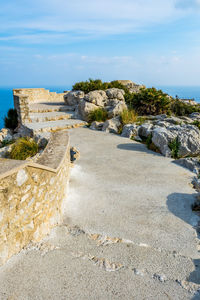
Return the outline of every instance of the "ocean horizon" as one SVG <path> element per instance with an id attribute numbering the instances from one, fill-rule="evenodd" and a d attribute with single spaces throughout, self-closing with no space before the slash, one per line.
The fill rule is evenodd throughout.
<path id="1" fill-rule="evenodd" d="M 154 86 L 158 89 L 159 89 L 173 97 L 177 96 L 180 98 L 184 98 L 193 99 L 197 102 L 200 103 L 200 86 Z M 4 117 L 6 116 L 7 112 L 9 109 L 14 107 L 13 98 L 13 92 L 12 94 L 13 87 L 0 87 L 0 129 L 3 128 L 4 124 Z M 45 89 L 49 89 L 52 92 L 62 93 L 64 90 L 71 90 L 73 86 L 44 86 Z M 31 88 L 35 88 L 33 87 L 28 87 Z"/>

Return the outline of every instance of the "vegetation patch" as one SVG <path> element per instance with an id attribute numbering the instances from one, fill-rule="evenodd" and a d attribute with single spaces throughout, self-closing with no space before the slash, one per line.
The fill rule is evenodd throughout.
<path id="1" fill-rule="evenodd" d="M 5 127 L 10 129 L 13 130 L 18 126 L 18 117 L 16 109 L 9 109 L 7 113 L 7 115 L 4 119 L 4 125 Z"/>
<path id="2" fill-rule="evenodd" d="M 86 81 L 79 82 L 73 85 L 73 90 L 81 90 L 88 94 L 90 91 L 99 90 L 105 90 L 111 88 L 116 88 L 123 89 L 125 93 L 124 97 L 126 103 L 130 110 L 134 110 L 137 114 L 141 115 L 152 115 L 165 114 L 169 115 L 173 114 L 177 116 L 183 116 L 188 115 L 194 112 L 200 112 L 200 105 L 191 105 L 183 102 L 179 100 L 179 98 L 175 99 L 162 91 L 163 90 L 158 90 L 154 87 L 150 88 L 141 88 L 138 93 L 133 93 L 125 86 L 117 81 L 107 82 L 103 82 L 99 79 L 94 80 L 90 79 Z"/>
<path id="3" fill-rule="evenodd" d="M 148 149 L 153 151 L 157 153 L 161 153 L 159 148 L 152 142 L 152 134 L 150 134 L 146 139 L 145 143 L 146 143 Z"/>
<path id="4" fill-rule="evenodd" d="M 9 145 L 13 144 L 13 143 L 16 141 L 12 140 L 7 141 L 9 140 L 3 140 L 0 144 L 0 148 L 2 148 Z"/>
<path id="5" fill-rule="evenodd" d="M 88 123 L 90 123 L 90 124 L 94 121 L 101 122 L 105 122 L 108 118 L 108 114 L 106 110 L 102 108 L 97 108 L 99 109 L 96 109 L 90 112 L 89 116 L 88 117 Z"/>
<path id="6" fill-rule="evenodd" d="M 121 122 L 123 126 L 127 124 L 132 124 L 137 122 L 137 117 L 138 119 L 136 112 L 132 109 L 125 109 L 125 111 L 124 109 L 120 115 Z"/>
<path id="7" fill-rule="evenodd" d="M 178 140 L 178 138 L 176 138 L 170 143 L 168 144 L 170 145 L 168 145 L 171 151 L 171 154 L 172 158 L 176 159 L 180 158 L 178 153 L 179 151 L 180 144 Z"/>
<path id="8" fill-rule="evenodd" d="M 197 129 L 200 129 L 200 121 L 197 120 L 193 122 L 192 125 L 194 125 L 199 128 Z"/>
<path id="9" fill-rule="evenodd" d="M 24 138 L 19 138 L 16 142 L 12 147 L 11 151 L 9 155 L 9 158 L 19 160 L 24 160 L 37 154 L 39 149 L 38 150 L 38 145 L 33 139 L 26 137 L 22 137 Z"/>

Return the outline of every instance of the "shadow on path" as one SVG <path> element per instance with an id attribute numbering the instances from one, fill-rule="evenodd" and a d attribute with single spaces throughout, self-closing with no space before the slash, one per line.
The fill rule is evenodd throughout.
<path id="1" fill-rule="evenodd" d="M 170 194 L 167 198 L 167 204 L 169 211 L 173 213 L 176 216 L 189 224 L 196 229 L 198 224 L 199 219 L 198 215 L 193 212 L 192 213 L 191 205 L 195 200 L 195 195 L 197 194 L 192 194 L 172 193 L 174 194 Z M 190 283 L 200 284 L 200 259 L 194 259 L 193 261 L 195 268 L 195 270 L 191 273 L 187 279 Z M 196 298 L 196 296 L 195 295 L 193 299 L 200 299 L 200 298 Z M 197 231 L 198 237 L 200 237 L 198 232 Z M 200 297 L 199 294 L 198 297 Z"/>
<path id="2" fill-rule="evenodd" d="M 146 145 L 140 143 L 136 143 L 132 142 L 134 143 L 123 144 L 119 144 L 117 147 L 118 149 L 125 150 L 140 152 L 141 152 L 157 156 L 161 156 L 161 154 L 154 152 L 148 149 L 147 149 Z"/>

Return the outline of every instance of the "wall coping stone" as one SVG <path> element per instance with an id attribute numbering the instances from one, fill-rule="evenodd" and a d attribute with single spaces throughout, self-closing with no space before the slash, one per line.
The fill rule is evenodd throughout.
<path id="1" fill-rule="evenodd" d="M 45 149 L 41 155 L 36 161 L 37 162 L 33 162 L 29 160 L 21 161 L 23 160 L 4 159 L 0 159 L 0 179 L 4 178 L 11 175 L 21 169 L 27 167 L 31 167 L 46 170 L 55 173 L 58 171 L 65 157 L 66 151 L 68 150 L 69 142 L 69 138 L 68 131 L 60 131 L 52 133 L 49 141 Z"/>

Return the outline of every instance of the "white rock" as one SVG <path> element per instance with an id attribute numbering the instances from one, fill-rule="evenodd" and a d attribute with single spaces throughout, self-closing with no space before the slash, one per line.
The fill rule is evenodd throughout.
<path id="1" fill-rule="evenodd" d="M 102 130 L 102 129 L 104 122 L 99 122 L 96 121 L 92 122 L 92 123 L 90 127 L 90 129 L 95 130 Z"/>
<path id="2" fill-rule="evenodd" d="M 4 128 L 0 130 L 0 142 L 5 141 L 11 141 L 13 138 L 13 136 L 10 130 L 5 128 Z"/>
<path id="3" fill-rule="evenodd" d="M 137 130 L 138 132 L 137 128 L 138 130 L 138 125 L 134 124 L 128 124 L 124 126 L 123 129 L 121 136 L 123 137 L 132 138 L 130 137 L 134 136 L 138 134 Z"/>
<path id="4" fill-rule="evenodd" d="M 123 111 L 123 110 L 127 110 L 127 105 L 124 103 L 126 102 L 120 101 L 113 107 L 112 107 L 108 110 L 108 114 L 109 118 L 112 118 L 120 115 Z"/>
<path id="5" fill-rule="evenodd" d="M 103 125 L 102 131 L 104 131 L 112 133 L 118 133 L 118 131 L 121 125 L 121 123 L 119 119 L 121 118 L 117 117 L 114 117 L 116 118 L 113 118 L 109 120 L 106 121 Z"/>
<path id="6" fill-rule="evenodd" d="M 117 99 L 121 101 L 125 101 L 124 96 L 125 93 L 123 89 L 113 88 L 109 89 L 107 89 L 106 92 L 107 97 L 110 99 Z"/>
<path id="7" fill-rule="evenodd" d="M 84 94 L 85 95 L 83 91 L 72 91 L 70 92 L 65 95 L 64 96 L 64 100 L 67 105 L 72 106 L 77 105 L 80 101 L 80 100 L 84 98 Z"/>
<path id="8" fill-rule="evenodd" d="M 78 117 L 78 116 L 82 119 L 86 121 L 88 121 L 88 117 L 90 113 L 90 112 L 94 111 L 94 110 L 99 108 L 99 107 L 92 103 L 88 102 L 84 100 L 82 100 L 79 102 L 75 115 L 76 113 L 76 117 Z"/>
<path id="9" fill-rule="evenodd" d="M 139 126 L 138 131 L 138 135 L 141 137 L 147 137 L 151 134 L 153 129 L 153 125 L 150 123 L 144 123 L 146 124 L 141 124 L 143 125 Z"/>
<path id="10" fill-rule="evenodd" d="M 173 134 L 168 130 L 166 128 L 158 127 L 152 131 L 152 141 L 160 150 L 163 155 L 167 157 L 171 157 L 171 151 L 168 145 L 169 145 L 169 143 L 177 137 L 177 132 Z"/>
<path id="11" fill-rule="evenodd" d="M 88 102 L 92 103 L 98 106 L 103 107 L 106 105 L 108 99 L 106 95 L 106 92 L 102 90 L 96 90 L 98 91 L 93 91 L 89 92 L 86 96 L 85 94 L 84 100 Z"/>

